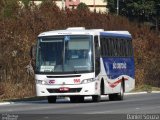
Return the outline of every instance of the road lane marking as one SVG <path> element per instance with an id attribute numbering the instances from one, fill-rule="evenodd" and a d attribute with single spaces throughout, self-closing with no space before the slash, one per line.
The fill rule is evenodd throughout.
<path id="1" fill-rule="evenodd" d="M 113 111 L 108 110 L 106 111 L 96 111 L 84 113 L 87 114 L 104 114 L 109 113 L 113 113 Z"/>

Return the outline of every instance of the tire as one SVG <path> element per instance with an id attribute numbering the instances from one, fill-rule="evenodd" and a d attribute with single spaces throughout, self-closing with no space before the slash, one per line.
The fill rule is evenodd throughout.
<path id="1" fill-rule="evenodd" d="M 56 98 L 58 97 L 54 96 L 49 96 L 47 97 L 48 99 L 48 103 L 56 103 Z"/>
<path id="2" fill-rule="evenodd" d="M 109 99 L 110 101 L 123 100 L 124 96 L 124 90 L 122 86 L 121 85 L 120 93 L 113 94 L 109 94 Z"/>
<path id="3" fill-rule="evenodd" d="M 109 94 L 109 99 L 110 101 L 114 101 L 116 98 L 116 94 Z"/>
<path id="4" fill-rule="evenodd" d="M 78 101 L 80 103 L 84 103 L 84 96 L 79 96 Z"/>
<path id="5" fill-rule="evenodd" d="M 104 80 L 102 80 L 101 83 L 101 95 L 104 95 L 105 94 L 104 85 Z"/>
<path id="6" fill-rule="evenodd" d="M 92 96 L 93 103 L 94 102 L 100 102 L 101 100 L 101 96 L 99 95 L 96 95 Z"/>
<path id="7" fill-rule="evenodd" d="M 104 90 L 102 89 L 104 89 L 103 84 L 102 82 L 101 84 L 100 91 L 100 95 L 93 95 L 92 97 L 92 101 L 95 102 L 100 102 L 101 100 L 101 92 L 102 94 Z"/>
<path id="8" fill-rule="evenodd" d="M 73 103 L 83 103 L 84 101 L 84 96 L 70 96 L 70 102 Z"/>
<path id="9" fill-rule="evenodd" d="M 117 100 L 123 100 L 124 98 L 124 90 L 122 85 L 121 88 L 120 93 L 117 94 Z"/>

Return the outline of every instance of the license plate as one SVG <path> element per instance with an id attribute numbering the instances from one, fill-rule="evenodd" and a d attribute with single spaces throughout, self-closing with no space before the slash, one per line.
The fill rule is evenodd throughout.
<path id="1" fill-rule="evenodd" d="M 63 87 L 59 88 L 60 93 L 61 92 L 65 92 L 69 91 L 69 88 L 67 87 Z"/>

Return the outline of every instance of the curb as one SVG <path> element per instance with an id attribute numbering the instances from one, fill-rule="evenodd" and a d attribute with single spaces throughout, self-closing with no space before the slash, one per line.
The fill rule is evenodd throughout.
<path id="1" fill-rule="evenodd" d="M 35 102 L 35 103 L 39 101 L 45 101 L 43 100 L 27 100 L 29 101 L 25 100 L 21 100 L 21 102 L 19 99 L 18 101 L 10 102 L 0 102 L 0 106 L 5 105 L 9 105 L 18 103 L 29 102 L 27 103 L 31 102 Z M 160 93 L 160 91 L 151 91 L 147 92 L 136 92 L 128 93 L 124 93 L 124 95 L 134 95 L 145 94 L 156 93 Z M 59 101 L 63 101 L 65 100 L 60 99 Z M 69 98 L 66 98 L 64 99 L 69 100 Z M 102 98 L 104 96 L 103 94 Z M 86 98 L 91 98 L 89 97 L 88 97 Z"/>
<path id="2" fill-rule="evenodd" d="M 131 93 L 133 92 L 129 93 L 124 93 L 124 95 L 137 95 L 135 94 L 139 95 L 137 94 L 143 94 L 156 93 L 160 93 L 160 91 L 146 91 L 144 92 L 135 92 Z"/>
<path id="3" fill-rule="evenodd" d="M 0 106 L 3 105 L 7 105 L 14 104 L 14 102 L 0 102 Z"/>

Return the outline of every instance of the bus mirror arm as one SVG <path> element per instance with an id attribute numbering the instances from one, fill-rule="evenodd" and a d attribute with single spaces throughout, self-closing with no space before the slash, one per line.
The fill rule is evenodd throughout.
<path id="1" fill-rule="evenodd" d="M 30 49 L 30 55 L 31 61 L 30 61 L 34 71 L 35 71 L 35 67 L 36 53 L 36 45 L 32 45 Z"/>
<path id="2" fill-rule="evenodd" d="M 36 56 L 36 45 L 32 45 L 30 49 L 30 56 L 32 60 L 35 60 Z"/>

